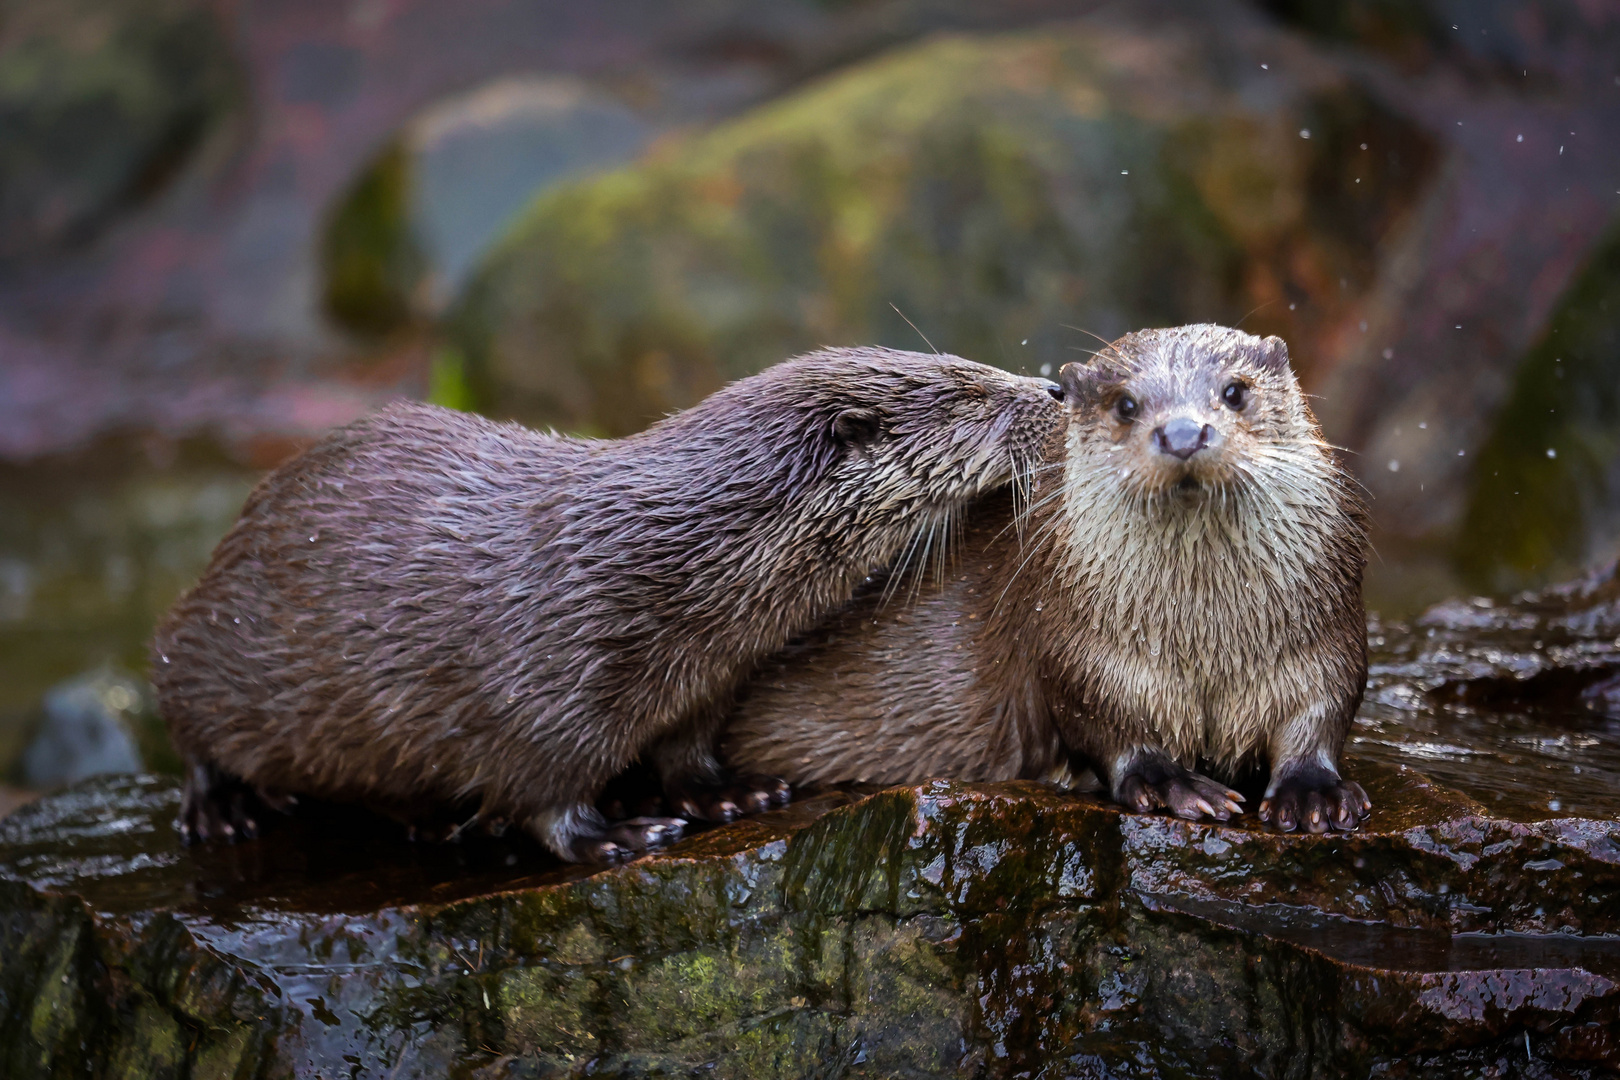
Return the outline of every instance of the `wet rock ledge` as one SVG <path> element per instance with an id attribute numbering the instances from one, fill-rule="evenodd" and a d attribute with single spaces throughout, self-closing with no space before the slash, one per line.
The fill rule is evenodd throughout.
<path id="1" fill-rule="evenodd" d="M 0 1074 L 8 1077 L 557 1076 L 1075 1076 L 1601 1076 L 1620 1066 L 1620 823 L 1580 818 L 1512 822 L 1412 771 L 1366 760 L 1356 769 L 1378 805 L 1369 830 L 1350 836 L 1272 836 L 1247 823 L 1221 827 L 1132 814 L 1035 784 L 972 785 L 941 782 L 862 795 L 838 791 L 689 839 L 664 853 L 598 873 L 559 867 L 526 842 L 489 840 L 450 848 L 406 844 L 391 827 L 351 811 L 311 808 L 252 845 L 185 850 L 168 827 L 179 797 L 171 780 L 131 776 L 88 781 L 0 821 Z"/>

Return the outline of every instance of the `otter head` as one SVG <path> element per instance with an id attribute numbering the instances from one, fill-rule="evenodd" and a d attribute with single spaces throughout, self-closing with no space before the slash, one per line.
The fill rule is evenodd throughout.
<path id="1" fill-rule="evenodd" d="M 859 503 L 883 513 L 906 506 L 921 509 L 955 506 L 983 492 L 1029 474 L 1040 459 L 1043 446 L 1062 425 L 1061 388 L 1049 380 L 1024 377 L 948 355 L 929 355 L 871 348 L 841 351 L 834 362 L 835 381 L 822 397 L 829 416 L 825 427 L 835 454 L 832 470 L 844 491 L 866 490 Z"/>
<path id="2" fill-rule="evenodd" d="M 1091 362 L 1067 364 L 1060 373 L 1065 402 L 1070 409 L 1071 436 L 1099 456 L 1126 491 L 1146 499 L 1202 500 L 1212 494 L 1247 488 L 1285 472 L 1297 475 L 1301 466 L 1314 475 L 1327 460 L 1326 449 L 1290 366 L 1286 344 L 1278 337 L 1262 338 L 1212 324 L 1134 332 L 1114 342 Z"/>

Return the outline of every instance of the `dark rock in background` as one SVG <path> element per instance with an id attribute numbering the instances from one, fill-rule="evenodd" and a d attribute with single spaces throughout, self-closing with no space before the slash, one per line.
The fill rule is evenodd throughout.
<path id="1" fill-rule="evenodd" d="M 60 683 L 44 695 L 41 724 L 22 758 L 22 782 L 32 789 L 52 789 L 100 774 L 141 772 L 144 766 L 136 734 L 141 727 L 149 727 L 155 718 L 150 689 L 145 681 L 106 669 Z"/>
<path id="2" fill-rule="evenodd" d="M 214 126 L 230 111 L 241 88 L 223 28 L 211 5 L 201 0 L 55 0 L 50 4 L 9 2 L 0 21 L 0 261 L 52 255 L 88 244 L 118 217 L 162 189 Z"/>
<path id="3" fill-rule="evenodd" d="M 123 0 L 14 0 L 6 20 L 24 42 L 45 41 L 95 88 L 102 61 L 125 65 L 119 88 L 151 84 L 151 116 L 187 115 L 193 99 L 206 102 L 207 119 L 191 138 L 164 141 L 139 123 L 110 143 L 132 161 L 159 144 L 174 148 L 135 204 L 82 246 L 0 269 L 0 458 L 16 461 L 77 449 L 111 432 L 132 428 L 173 438 L 213 433 L 259 465 L 393 393 L 422 391 L 427 367 L 420 349 L 381 365 L 372 348 L 351 342 L 321 315 L 320 229 L 345 191 L 410 120 L 452 96 L 504 76 L 540 74 L 601 84 L 611 96 L 639 100 L 656 127 L 709 122 L 740 110 L 817 71 L 939 27 L 978 28 L 1028 23 L 1077 9 L 1076 2 L 1030 0 L 994 5 L 893 0 L 829 5 L 802 0 L 674 5 L 648 0 L 609 0 L 586 7 L 554 0 L 360 0 L 340 5 L 318 0 L 236 5 L 166 0 L 156 6 Z M 195 64 L 161 51 L 169 24 L 189 29 L 180 44 L 202 49 Z M 120 182 L 98 185 L 76 205 L 126 205 Z M 23 87 L 26 125 L 48 120 L 50 98 Z M 232 72 L 242 94 L 221 99 L 215 70 Z M 56 169 L 94 165 L 69 154 Z M 60 234 L 49 229 L 28 242 L 37 248 Z M 78 129 L 50 130 L 77 146 Z"/>

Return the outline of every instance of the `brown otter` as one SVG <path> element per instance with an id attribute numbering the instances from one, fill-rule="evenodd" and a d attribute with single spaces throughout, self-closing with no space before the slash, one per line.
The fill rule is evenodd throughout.
<path id="1" fill-rule="evenodd" d="M 898 784 L 935 776 L 985 780 L 1046 777 L 1075 751 L 1094 766 L 1116 800 L 1129 807 L 1227 819 L 1239 810 L 1240 794 L 1191 770 L 1199 764 L 1230 780 L 1258 761 L 1270 764 L 1270 781 L 1259 815 L 1283 829 L 1353 829 L 1371 806 L 1360 786 L 1339 777 L 1339 754 L 1366 684 L 1363 510 L 1350 478 L 1334 461 L 1291 371 L 1283 341 L 1202 325 L 1127 334 L 1087 364 L 1067 364 L 1061 375 L 1069 421 L 1050 443 L 1027 515 L 1003 492 L 970 510 L 955 572 L 912 604 L 883 603 L 894 583 L 875 582 L 830 622 L 776 656 L 745 689 L 724 744 L 730 762 L 807 784 L 857 780 Z"/>
<path id="2" fill-rule="evenodd" d="M 625 440 L 595 441 L 562 437 L 430 406 L 401 403 L 334 433 L 260 483 L 197 585 L 176 603 L 156 631 L 151 663 L 161 711 L 188 768 L 179 828 L 187 839 L 255 834 L 252 796 L 277 804 L 299 794 L 364 803 L 409 819 L 429 808 L 476 803 L 483 815 L 520 822 L 564 859 L 613 859 L 678 836 L 680 821 L 656 819 L 609 826 L 592 805 L 605 782 L 664 736 L 677 746 L 671 770 L 703 765 L 702 726 L 752 665 L 850 599 L 858 584 L 966 502 L 1027 469 L 1061 416 L 1058 386 L 962 360 L 871 348 L 826 351 L 783 362 Z M 719 777 L 678 775 L 668 781 L 690 787 Z"/>

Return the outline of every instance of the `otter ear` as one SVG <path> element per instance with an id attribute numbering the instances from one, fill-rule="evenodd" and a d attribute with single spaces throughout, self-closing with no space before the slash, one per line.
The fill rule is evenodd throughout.
<path id="1" fill-rule="evenodd" d="M 1073 409 L 1096 402 L 1102 395 L 1103 389 L 1120 381 L 1117 373 L 1094 365 L 1077 362 L 1071 362 L 1064 365 L 1059 373 L 1059 381 L 1063 390 L 1063 402 Z"/>
<path id="2" fill-rule="evenodd" d="M 862 451 L 877 442 L 882 433 L 881 415 L 875 410 L 866 408 L 849 408 L 841 411 L 834 417 L 831 426 L 833 437 L 840 445 Z"/>
<path id="3" fill-rule="evenodd" d="M 1261 340 L 1261 347 L 1257 360 L 1260 367 L 1275 372 L 1284 372 L 1290 369 L 1290 357 L 1286 343 L 1278 336 L 1269 336 Z"/>

